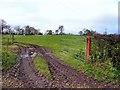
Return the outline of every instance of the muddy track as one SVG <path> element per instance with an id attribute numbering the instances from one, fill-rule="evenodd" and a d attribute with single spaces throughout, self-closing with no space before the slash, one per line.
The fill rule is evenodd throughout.
<path id="1" fill-rule="evenodd" d="M 42 54 L 45 59 L 46 60 L 52 75 L 53 75 L 53 79 L 54 79 L 57 85 L 57 87 L 77 88 L 107 88 L 120 87 L 120 85 L 116 84 L 116 85 L 112 83 L 106 83 L 100 82 L 91 78 L 89 78 L 82 73 L 81 73 L 77 71 L 71 67 L 64 64 L 57 58 L 52 55 L 51 52 L 49 52 L 45 49 L 42 47 L 34 45 L 31 46 L 34 47 L 38 52 Z"/>
<path id="2" fill-rule="evenodd" d="M 4 88 L 8 87 L 6 88 L 13 87 L 11 88 L 17 87 L 28 88 L 32 87 L 30 88 L 46 88 L 50 87 L 49 82 L 46 78 L 39 74 L 38 75 L 38 71 L 34 68 L 33 63 L 34 57 L 35 57 L 37 53 L 36 54 L 35 49 L 29 47 L 25 47 L 19 46 L 20 47 L 19 50 L 20 48 L 20 53 L 17 59 L 17 63 L 6 73 L 8 74 L 4 74 L 3 77 L 3 88 L 6 87 Z M 13 81 L 11 80 L 16 79 Z M 31 50 L 33 51 L 30 51 Z"/>
<path id="3" fill-rule="evenodd" d="M 19 46 L 19 56 L 18 56 L 16 64 L 5 74 L 3 76 L 3 88 L 10 87 L 31 88 L 56 88 L 54 87 L 61 88 L 96 88 L 106 88 L 120 87 L 120 85 L 116 84 L 108 84 L 100 82 L 97 81 L 91 78 L 89 78 L 82 73 L 81 73 L 77 71 L 71 67 L 66 65 L 59 60 L 59 59 L 52 55 L 50 51 L 48 51 L 44 48 L 36 45 L 29 45 L 29 47 L 27 47 Z M 38 73 L 38 72 L 35 68 L 33 64 L 34 57 L 40 53 L 41 53 L 46 61 L 46 62 L 48 65 L 50 71 L 53 78 L 51 81 L 47 79 L 42 75 Z M 12 84 L 11 82 L 12 80 Z M 10 82 L 7 82 L 8 81 Z"/>

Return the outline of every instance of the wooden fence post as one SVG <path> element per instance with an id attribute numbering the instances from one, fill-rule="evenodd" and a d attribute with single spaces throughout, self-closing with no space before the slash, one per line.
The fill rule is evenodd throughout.
<path id="1" fill-rule="evenodd" d="M 14 42 L 14 34 L 12 32 L 12 45 Z"/>
<path id="2" fill-rule="evenodd" d="M 89 35 L 87 38 L 87 45 L 86 56 L 87 62 L 90 58 L 90 54 L 91 48 L 91 37 Z"/>
<path id="3" fill-rule="evenodd" d="M 8 53 L 8 48 L 9 42 L 9 38 L 7 38 L 7 51 Z"/>

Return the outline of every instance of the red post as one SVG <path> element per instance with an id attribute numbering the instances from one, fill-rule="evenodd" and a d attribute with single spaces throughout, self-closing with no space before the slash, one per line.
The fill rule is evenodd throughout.
<path id="1" fill-rule="evenodd" d="M 92 37 L 88 36 L 87 41 L 87 51 L 86 56 L 87 54 L 87 61 L 90 57 L 90 53 L 91 47 L 91 38 Z"/>

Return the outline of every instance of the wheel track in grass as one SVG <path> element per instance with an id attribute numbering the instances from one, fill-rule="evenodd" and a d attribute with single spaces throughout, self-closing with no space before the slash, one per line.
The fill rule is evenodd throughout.
<path id="1" fill-rule="evenodd" d="M 58 87 L 77 88 L 107 88 L 120 87 L 120 85 L 116 83 L 110 83 L 100 82 L 96 80 L 92 79 L 94 78 L 89 78 L 82 73 L 79 72 L 71 67 L 66 65 L 57 58 L 51 54 L 51 52 L 46 50 L 45 48 L 35 45 L 32 45 L 32 47 L 34 47 L 38 52 L 42 54 L 47 63 L 51 73 L 55 82 L 56 82 L 57 86 Z"/>
<path id="2" fill-rule="evenodd" d="M 3 75 L 3 79 L 10 78 L 12 78 L 9 80 L 11 80 L 13 84 L 7 83 L 10 85 L 6 85 L 4 81 L 3 84 L 3 88 L 6 87 L 14 87 L 31 88 L 56 88 L 54 87 L 61 88 L 109 88 L 118 87 L 118 85 L 116 84 L 107 84 L 103 82 L 100 82 L 91 78 L 89 78 L 82 73 L 81 73 L 69 66 L 64 64 L 64 63 L 54 56 L 53 56 L 51 52 L 46 50 L 45 48 L 35 45 L 30 45 L 26 47 L 22 46 L 19 46 L 19 56 L 18 56 L 16 64 L 5 74 Z M 42 75 L 38 73 L 38 72 L 35 68 L 33 64 L 34 57 L 39 53 L 42 54 L 42 55 L 46 61 L 46 62 L 48 65 L 50 71 L 53 78 L 53 80 L 49 80 Z M 17 85 L 17 86 L 14 84 L 15 82 Z M 22 44 L 24 44 L 23 42 Z M 120 85 L 119 86 L 120 88 Z"/>
<path id="3" fill-rule="evenodd" d="M 3 82 L 3 88 L 12 88 L 10 87 L 15 88 L 15 87 L 19 88 L 17 87 L 28 88 L 46 88 L 50 87 L 49 83 L 50 83 L 45 77 L 37 73 L 39 72 L 34 68 L 33 61 L 33 60 L 36 55 L 35 55 L 32 57 L 27 53 L 29 53 L 29 49 L 31 48 L 27 47 L 19 46 L 20 48 L 19 47 L 20 51 L 20 55 L 18 56 L 16 64 L 6 73 L 8 74 L 4 74 L 3 77 L 4 81 Z M 34 54 L 35 54 L 35 50 L 34 49 Z M 14 81 L 11 79 L 15 79 Z M 8 82 L 5 80 L 9 80 Z M 16 87 L 16 83 L 17 81 L 17 85 Z"/>

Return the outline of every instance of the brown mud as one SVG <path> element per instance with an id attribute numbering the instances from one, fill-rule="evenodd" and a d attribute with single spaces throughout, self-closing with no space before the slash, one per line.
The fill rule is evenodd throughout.
<path id="1" fill-rule="evenodd" d="M 42 47 L 35 45 L 29 45 L 28 47 L 20 46 L 19 47 L 19 53 L 16 64 L 6 73 L 3 73 L 3 88 L 120 88 L 120 84 L 116 83 L 107 83 L 98 81 L 93 79 L 94 78 L 89 78 L 82 73 L 81 73 L 69 66 L 64 64 L 63 62 L 54 56 L 53 56 L 51 52 Z M 39 74 L 35 67 L 34 68 L 33 61 L 35 56 L 40 53 L 41 53 L 45 60 L 48 65 L 50 71 L 53 78 L 53 80 L 49 80 L 44 76 L 41 74 Z"/>

